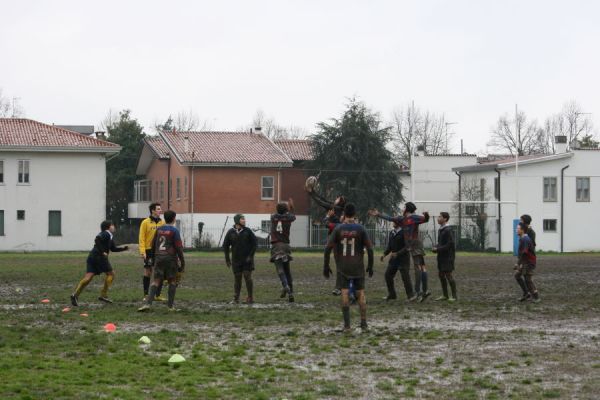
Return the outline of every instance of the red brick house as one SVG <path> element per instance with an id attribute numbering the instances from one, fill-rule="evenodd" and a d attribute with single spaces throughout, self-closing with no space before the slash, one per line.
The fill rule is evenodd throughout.
<path id="1" fill-rule="evenodd" d="M 309 199 L 303 188 L 305 179 L 303 164 L 311 155 L 309 142 L 305 140 L 282 140 L 274 142 L 260 133 L 252 132 L 186 132 L 168 131 L 146 139 L 138 163 L 137 174 L 146 178 L 135 182 L 134 193 L 134 202 L 129 205 L 129 218 L 143 218 L 147 216 L 149 202 L 159 202 L 164 209 L 174 209 L 178 214 L 178 221 L 186 246 L 192 246 L 198 235 L 198 223 L 204 223 L 203 238 L 210 236 L 213 246 L 219 245 L 222 229 L 233 224 L 233 214 L 245 213 L 248 226 L 267 230 L 270 217 L 278 201 L 292 197 L 295 202 L 298 219 L 293 226 L 291 237 L 293 246 L 307 246 L 309 218 Z M 257 235 L 266 236 L 264 232 L 258 230 Z"/>

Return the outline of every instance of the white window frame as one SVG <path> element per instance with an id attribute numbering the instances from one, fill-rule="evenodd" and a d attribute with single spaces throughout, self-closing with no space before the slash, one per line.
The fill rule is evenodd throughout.
<path id="1" fill-rule="evenodd" d="M 31 183 L 31 164 L 30 160 L 26 159 L 19 159 L 21 160 L 16 160 L 18 161 L 17 176 L 17 184 L 20 185 L 30 185 Z M 24 181 L 25 175 L 25 170 L 24 166 L 27 165 L 27 182 L 23 181 L 23 182 L 20 181 L 21 176 L 19 175 L 23 174 L 23 179 Z M 21 165 L 23 165 L 23 172 L 21 172 Z"/>
<path id="2" fill-rule="evenodd" d="M 274 200 L 275 196 L 275 176 L 261 176 L 261 200 Z M 270 197 L 266 196 L 264 196 L 264 190 L 266 189 L 270 189 L 272 190 L 272 194 Z M 265 183 L 265 178 L 269 178 L 272 179 L 272 185 L 270 186 L 266 186 Z"/>
<path id="3" fill-rule="evenodd" d="M 180 177 L 176 177 L 176 200 L 179 201 L 181 200 L 181 181 Z"/>
<path id="4" fill-rule="evenodd" d="M 547 177 L 543 177 L 543 202 L 557 202 L 557 192 L 558 194 L 557 185 L 558 181 L 557 177 L 545 176 Z M 550 193 L 549 192 L 547 197 L 546 188 L 546 180 L 549 180 L 548 187 L 548 193 L 552 187 L 551 180 L 554 182 L 554 190 L 552 194 Z"/>
<path id="5" fill-rule="evenodd" d="M 558 230 L 558 222 L 556 218 L 550 218 L 546 219 L 543 219 L 542 224 L 543 232 L 556 233 Z M 546 226 L 546 221 L 554 221 L 554 229 L 547 229 Z"/>
<path id="6" fill-rule="evenodd" d="M 576 177 L 576 202 L 590 202 L 591 200 L 591 178 L 589 177 Z M 586 189 L 581 189 L 579 183 L 582 181 L 587 181 L 587 197 L 580 196 L 580 191 L 582 191 Z"/>

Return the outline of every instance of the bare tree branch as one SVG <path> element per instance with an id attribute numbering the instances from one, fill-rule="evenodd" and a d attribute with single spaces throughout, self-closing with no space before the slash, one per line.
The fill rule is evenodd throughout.
<path id="1" fill-rule="evenodd" d="M 492 131 L 492 136 L 488 144 L 492 147 L 500 151 L 505 151 L 513 155 L 523 155 L 543 153 L 545 149 L 544 143 L 539 142 L 541 132 L 536 120 L 528 120 L 524 111 L 518 111 L 516 118 L 511 118 L 506 114 L 500 117 Z"/>
<path id="2" fill-rule="evenodd" d="M 18 103 L 18 98 L 14 97 L 12 98 L 8 98 L 3 96 L 3 91 L 0 87 L 0 117 L 5 118 L 16 118 L 21 117 L 25 114 L 22 108 Z"/>
<path id="3" fill-rule="evenodd" d="M 424 146 L 425 154 L 435 155 L 448 153 L 450 140 L 454 133 L 447 132 L 447 125 L 444 115 L 438 115 L 429 111 L 423 111 L 412 103 L 403 108 L 399 108 L 393 111 L 391 121 L 392 133 L 394 140 L 394 148 L 400 159 L 409 165 L 413 150 L 417 146 Z"/>

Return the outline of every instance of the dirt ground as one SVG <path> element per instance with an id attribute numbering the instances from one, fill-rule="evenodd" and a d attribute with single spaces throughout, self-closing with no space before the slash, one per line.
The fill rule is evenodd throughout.
<path id="1" fill-rule="evenodd" d="M 600 390 L 600 254 L 541 255 L 535 279 L 543 299 L 539 304 L 517 302 L 520 293 L 512 274 L 513 257 L 504 255 L 458 254 L 456 274 L 459 300 L 453 304 L 432 301 L 441 294 L 434 258 L 428 257 L 432 295 L 425 303 L 406 303 L 399 277 L 396 284 L 400 299 L 389 302 L 382 300 L 386 293 L 383 277 L 384 265 L 376 262 L 376 275 L 366 283 L 370 329 L 363 333 L 357 328 L 348 335 L 336 331 L 342 326 L 338 298 L 331 295 L 332 283 L 321 276 L 322 256 L 317 253 L 298 254 L 293 264 L 297 303 L 291 304 L 279 299 L 279 283 L 265 252 L 258 255 L 255 277 L 256 305 L 230 305 L 232 277 L 218 253 L 188 253 L 188 268 L 177 298 L 178 313 L 168 313 L 160 302 L 148 315 L 135 312 L 141 301 L 141 269 L 134 253 L 115 255 L 112 260 L 118 275 L 110 294 L 116 303 L 107 307 L 96 300 L 101 279 L 89 286 L 81 297 L 81 309 L 63 313 L 70 292 L 83 273 L 84 254 L 0 254 L 0 349 L 3 353 L 0 368 L 0 394 L 2 398 L 68 398 L 85 394 L 90 398 L 365 398 L 430 398 L 434 399 L 533 398 L 594 399 Z M 80 384 L 69 383 L 70 372 L 53 372 L 50 376 L 65 378 L 60 387 L 36 382 L 26 371 L 50 364 L 70 369 L 72 352 L 80 364 L 107 365 L 104 375 L 122 380 L 117 389 L 90 393 Z M 152 384 L 152 371 L 145 372 L 151 382 L 127 378 L 130 369 L 150 358 L 160 364 L 158 376 L 173 376 L 173 386 Z M 87 348 L 87 337 L 116 346 L 113 353 Z M 189 361 L 176 370 L 165 362 L 175 349 Z M 118 331 L 108 339 L 100 328 L 108 321 L 116 322 Z M 143 334 L 152 337 L 153 344 L 140 347 L 134 340 Z M 111 378 L 96 384 L 98 388 L 114 386 Z M 352 308 L 352 324 L 358 326 L 358 309 Z M 50 298 L 51 304 L 39 303 L 42 298 Z M 79 312 L 88 312 L 90 317 L 79 317 Z"/>

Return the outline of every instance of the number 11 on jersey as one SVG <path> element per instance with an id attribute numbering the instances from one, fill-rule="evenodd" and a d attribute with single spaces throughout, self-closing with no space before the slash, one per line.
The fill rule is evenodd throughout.
<path id="1" fill-rule="evenodd" d="M 342 252 L 342 256 L 355 256 L 355 237 L 350 240 L 347 239 L 349 238 L 344 238 L 342 242 L 343 248 Z"/>

